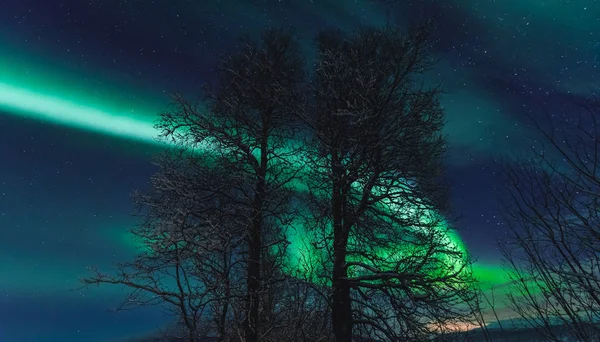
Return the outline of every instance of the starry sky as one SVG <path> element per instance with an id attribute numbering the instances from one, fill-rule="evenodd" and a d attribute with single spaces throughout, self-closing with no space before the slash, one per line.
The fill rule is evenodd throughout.
<path id="1" fill-rule="evenodd" d="M 201 85 L 214 80 L 213 68 L 220 54 L 231 51 L 240 35 L 258 33 L 265 28 L 293 26 L 309 56 L 313 37 L 321 28 L 334 27 L 351 30 L 361 25 L 382 25 L 389 21 L 405 24 L 434 16 L 438 26 L 433 35 L 433 52 L 439 62 L 428 76 L 431 81 L 442 81 L 445 91 L 442 102 L 447 114 L 448 174 L 452 182 L 453 206 L 459 217 L 456 228 L 481 269 L 494 272 L 500 269 L 500 256 L 495 243 L 506 234 L 496 202 L 503 186 L 496 160 L 503 154 L 527 151 L 537 139 L 526 116 L 538 117 L 546 110 L 564 119 L 570 116 L 573 101 L 587 96 L 600 75 L 600 4 L 594 0 L 478 0 L 426 0 L 409 2 L 352 0 L 212 0 L 208 1 L 94 0 L 4 0 L 0 2 L 0 302 L 0 341 L 118 341 L 159 328 L 164 319 L 160 310 L 150 309 L 116 314 L 107 310 L 117 305 L 124 289 L 105 287 L 77 291 L 78 279 L 86 275 L 86 266 L 94 265 L 108 270 L 112 263 L 133 257 L 136 248 L 127 231 L 135 225 L 129 193 L 144 187 L 156 168 L 149 161 L 162 147 L 153 141 L 156 115 L 167 108 L 170 93 L 197 96 Z"/>

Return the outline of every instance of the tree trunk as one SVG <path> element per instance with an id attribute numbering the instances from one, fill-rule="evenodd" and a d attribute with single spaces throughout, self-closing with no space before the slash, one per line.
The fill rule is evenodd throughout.
<path id="1" fill-rule="evenodd" d="M 246 318 L 244 323 L 245 337 L 246 342 L 258 342 L 260 286 L 261 239 L 261 221 L 262 215 L 257 215 L 252 221 L 251 229 L 249 233 L 249 253 L 247 279 L 247 309 Z M 256 202 L 262 202 L 261 199 Z"/>
<path id="2" fill-rule="evenodd" d="M 245 337 L 245 342 L 257 342 L 259 334 L 259 317 L 261 278 L 260 272 L 262 243 L 261 240 L 261 232 L 263 216 L 263 210 L 266 182 L 268 143 L 268 121 L 263 117 L 263 128 L 261 145 L 260 168 L 257 174 L 257 180 L 253 205 L 254 213 L 249 233 L 249 253 L 247 283 L 247 291 L 248 291 L 246 319 L 244 323 Z M 272 114 L 270 111 L 267 116 Z"/>
<path id="3" fill-rule="evenodd" d="M 231 293 L 231 289 L 229 263 L 230 249 L 228 244 L 223 255 L 224 274 L 225 276 L 225 288 L 224 295 L 225 299 L 223 305 L 221 309 L 220 317 L 218 323 L 218 332 L 217 341 L 221 342 L 225 341 L 226 333 L 226 329 L 227 315 L 228 309 Z"/>
<path id="4" fill-rule="evenodd" d="M 333 330 L 335 336 L 336 342 L 352 342 L 352 331 L 353 327 L 352 320 L 351 302 L 350 295 L 350 290 L 347 280 L 341 279 L 347 276 L 347 274 L 345 267 L 345 253 L 336 253 L 336 257 L 334 258 L 333 281 L 333 294 L 332 317 Z"/>
<path id="5" fill-rule="evenodd" d="M 333 229 L 334 237 L 334 255 L 332 287 L 333 287 L 332 320 L 333 330 L 336 342 L 351 342 L 353 325 L 352 318 L 350 291 L 349 285 L 347 279 L 346 261 L 347 247 L 347 242 L 349 233 L 347 228 L 344 224 L 344 219 L 343 205 L 345 200 L 342 189 L 342 176 L 341 171 L 338 165 L 339 159 L 337 155 L 333 152 L 332 159 L 332 168 L 334 179 L 333 183 L 332 204 Z"/>

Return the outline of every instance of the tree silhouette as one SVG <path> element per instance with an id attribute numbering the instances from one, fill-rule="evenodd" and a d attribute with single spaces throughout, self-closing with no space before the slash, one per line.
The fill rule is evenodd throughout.
<path id="1" fill-rule="evenodd" d="M 296 177 L 296 171 L 288 161 L 295 152 L 287 143 L 293 137 L 294 105 L 298 100 L 299 85 L 303 77 L 303 70 L 298 48 L 291 34 L 278 30 L 267 30 L 258 44 L 249 39 L 243 40 L 240 50 L 224 57 L 217 69 L 219 83 L 215 92 L 208 88 L 201 104 L 176 96 L 173 110 L 162 115 L 157 127 L 161 132 L 161 137 L 177 146 L 170 154 L 177 157 L 168 165 L 176 165 L 169 177 L 160 179 L 160 184 L 154 183 L 152 192 L 159 197 L 169 193 L 171 200 L 158 203 L 151 197 L 143 197 L 143 203 L 156 218 L 149 229 L 161 232 L 156 238 L 168 246 L 152 255 L 158 258 L 169 259 L 169 253 L 179 250 L 182 246 L 189 247 L 185 250 L 196 263 L 196 280 L 203 292 L 210 292 L 213 302 L 221 301 L 220 312 L 215 318 L 221 317 L 220 330 L 224 327 L 223 322 L 228 315 L 229 299 L 233 296 L 231 278 L 245 273 L 243 328 L 242 335 L 245 341 L 257 341 L 261 332 L 260 321 L 261 293 L 271 279 L 262 275 L 262 255 L 283 253 L 285 246 L 282 232 L 290 222 L 289 202 L 290 190 L 284 186 Z M 152 290 L 127 280 L 133 277 L 144 278 L 143 272 L 124 274 L 116 279 L 98 276 L 85 281 L 89 283 L 121 283 L 137 290 Z M 177 305 L 177 310 L 190 330 L 187 308 L 164 298 L 163 302 Z M 189 235 L 178 236 L 163 230 L 166 222 L 175 229 L 184 229 Z M 198 245 L 216 247 L 216 255 L 198 254 Z M 181 300 L 190 297 L 189 288 L 179 288 Z M 171 188 L 162 190 L 164 183 L 170 184 Z M 180 179 L 191 172 L 194 176 Z M 200 241 L 190 245 L 189 240 Z"/>
<path id="2" fill-rule="evenodd" d="M 97 272 L 83 282 L 87 284 L 114 283 L 133 289 L 127 304 L 164 304 L 175 312 L 187 339 L 195 341 L 208 331 L 216 332 L 219 340 L 281 341 L 423 340 L 472 314 L 472 306 L 464 304 L 474 296 L 468 256 L 449 238 L 450 228 L 443 216 L 448 212 L 447 186 L 443 178 L 443 113 L 438 100 L 440 89 L 418 86 L 419 77 L 432 65 L 427 56 L 427 27 L 417 27 L 406 33 L 395 27 L 365 29 L 349 37 L 334 31 L 323 32 L 317 39 L 317 58 L 310 82 L 305 82 L 301 54 L 291 34 L 278 30 L 267 30 L 259 43 L 244 39 L 238 51 L 224 57 L 217 69 L 219 83 L 215 91 L 208 89 L 200 104 L 176 95 L 172 110 L 163 114 L 157 126 L 163 139 L 173 145 L 158 162 L 162 169 L 153 179 L 150 189 L 136 196 L 144 220 L 134 231 L 146 248 L 133 263 L 122 264 L 115 276 Z M 293 254 L 287 247 L 295 243 Z"/>
<path id="3" fill-rule="evenodd" d="M 313 130 L 313 154 L 308 159 L 312 169 L 310 189 L 314 196 L 315 228 L 320 232 L 328 253 L 328 269 L 332 290 L 332 320 L 336 341 L 349 342 L 356 336 L 386 340 L 418 340 L 426 337 L 434 330 L 433 326 L 455 319 L 466 313 L 454 306 L 471 296 L 469 289 L 473 281 L 466 267 L 466 256 L 448 240 L 446 225 L 441 215 L 447 207 L 446 186 L 442 177 L 442 158 L 445 144 L 441 132 L 444 121 L 438 98 L 440 89 L 419 86 L 417 78 L 432 65 L 427 53 L 427 25 L 413 28 L 407 34 L 395 27 L 362 30 L 349 37 L 337 31 L 324 32 L 317 38 L 318 52 L 314 83 L 314 107 L 304 117 Z"/>

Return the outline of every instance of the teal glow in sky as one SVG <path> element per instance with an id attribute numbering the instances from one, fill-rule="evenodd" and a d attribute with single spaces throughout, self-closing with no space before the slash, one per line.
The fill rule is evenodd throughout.
<path id="1" fill-rule="evenodd" d="M 17 113 L 24 116 L 67 126 L 139 141 L 147 143 L 156 143 L 157 132 L 150 120 L 143 120 L 129 113 L 113 113 L 94 107 L 88 103 L 77 103 L 72 100 L 35 92 L 30 90 L 16 87 L 0 82 L 0 108 L 10 113 Z"/>
<path id="2" fill-rule="evenodd" d="M 9 113 L 51 123 L 94 132 L 149 144 L 159 144 L 156 139 L 157 133 L 153 126 L 156 115 L 147 114 L 143 115 L 136 114 L 135 110 L 123 113 L 116 113 L 110 112 L 110 108 L 104 109 L 99 105 L 91 103 L 80 103 L 81 100 L 68 98 L 61 94 L 52 95 L 51 90 L 44 93 L 9 85 L 0 82 L 0 109 L 4 109 Z M 457 233 L 453 233 L 450 239 L 455 248 L 467 252 L 466 248 Z M 493 279 L 487 276 L 486 267 L 482 264 L 475 269 L 481 273 L 481 280 L 492 281 Z"/>
<path id="3" fill-rule="evenodd" d="M 146 143 L 157 144 L 157 132 L 151 121 L 138 118 L 134 116 L 118 115 L 69 100 L 42 94 L 0 83 L 0 108 L 15 113 L 29 117 L 67 126 Z M 467 253 L 465 246 L 455 232 L 448 240 L 452 247 Z"/>
<path id="4" fill-rule="evenodd" d="M 461 238 L 476 258 L 475 272 L 491 285 L 504 282 L 494 242 L 506 232 L 496 210 L 495 194 L 501 187 L 492 158 L 499 153 L 526 149 L 531 133 L 522 115 L 538 112 L 541 103 L 557 100 L 556 111 L 568 96 L 583 94 L 598 81 L 600 66 L 600 3 L 593 1 L 464 0 L 403 2 L 375 2 L 363 0 L 277 1 L 224 0 L 203 2 L 39 0 L 4 0 L 0 12 L 0 132 L 0 201 L 0 273 L 0 341 L 39 342 L 41 336 L 48 341 L 113 341 L 124 336 L 157 327 L 148 316 L 111 316 L 104 311 L 117 303 L 120 288 L 84 294 L 71 290 L 90 264 L 108 269 L 111 263 L 130 257 L 135 250 L 125 228 L 132 226 L 130 192 L 144 187 L 152 172 L 149 155 L 160 149 L 154 139 L 156 114 L 167 108 L 171 91 L 195 96 L 201 82 L 210 81 L 216 57 L 234 46 L 238 35 L 258 32 L 267 27 L 292 25 L 306 42 L 321 28 L 329 26 L 351 29 L 361 24 L 379 25 L 390 17 L 408 22 L 426 15 L 438 16 L 440 30 L 435 34 L 434 54 L 441 60 L 432 73 L 432 80 L 442 80 L 446 93 L 442 100 L 448 122 L 445 129 L 450 147 L 449 171 L 454 187 L 453 204 L 462 217 L 457 224 Z M 34 332 L 29 322 L 41 322 Z"/>
<path id="5" fill-rule="evenodd" d="M 12 114 L 64 126 L 140 142 L 150 144 L 159 144 L 156 139 L 157 132 L 153 126 L 156 116 L 149 113 L 140 115 L 133 109 L 119 113 L 112 112 L 110 106 L 102 106 L 101 98 L 96 98 L 98 104 L 81 101 L 86 99 L 69 98 L 67 94 L 52 93 L 52 89 L 42 92 L 19 87 L 0 82 L 0 108 Z M 453 233 L 450 239 L 455 248 L 467 252 L 466 248 L 457 233 Z M 480 265 L 478 270 L 485 270 L 485 266 Z M 134 240 L 130 244 L 135 245 Z M 44 279 L 52 279 L 48 277 Z"/>

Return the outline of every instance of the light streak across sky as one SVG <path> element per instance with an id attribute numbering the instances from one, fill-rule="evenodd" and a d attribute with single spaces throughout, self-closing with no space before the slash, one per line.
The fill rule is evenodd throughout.
<path id="1" fill-rule="evenodd" d="M 0 107 L 10 113 L 17 113 L 24 116 L 58 124 L 139 141 L 147 143 L 157 143 L 155 139 L 157 132 L 153 125 L 152 121 L 144 120 L 125 114 L 116 114 L 105 111 L 97 107 L 93 107 L 87 104 L 82 104 L 71 100 L 38 93 L 27 89 L 16 87 L 6 83 L 0 82 Z"/>

